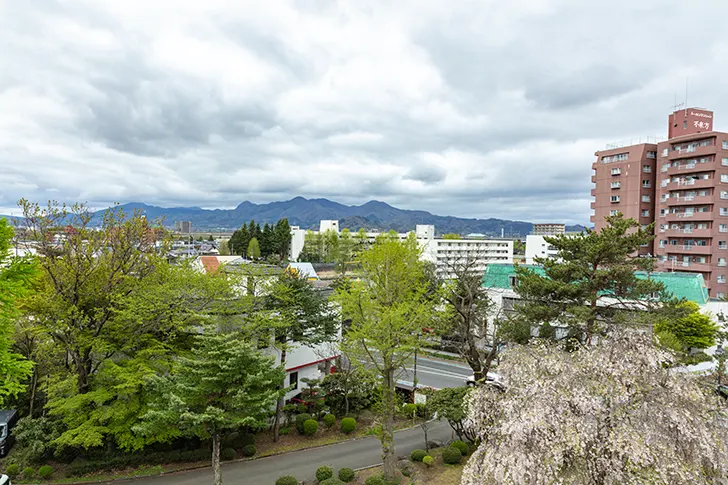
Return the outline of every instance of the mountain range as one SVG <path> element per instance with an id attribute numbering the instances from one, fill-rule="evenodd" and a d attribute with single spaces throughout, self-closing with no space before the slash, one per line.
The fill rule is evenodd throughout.
<path id="1" fill-rule="evenodd" d="M 140 203 L 129 203 L 120 205 L 127 214 L 139 209 L 149 220 L 164 218 L 164 226 L 174 226 L 175 221 L 191 221 L 193 232 L 214 231 L 229 231 L 252 219 L 261 223 L 274 223 L 282 218 L 287 218 L 290 225 L 310 229 L 318 229 L 320 220 L 339 220 L 340 228 L 359 229 L 405 232 L 413 230 L 416 224 L 433 224 L 438 234 L 449 233 L 467 234 L 478 233 L 494 236 L 525 236 L 531 232 L 532 226 L 530 222 L 495 219 L 475 219 L 433 215 L 425 211 L 399 209 L 380 201 L 373 200 L 361 205 L 348 206 L 324 198 L 314 199 L 296 197 L 290 200 L 260 204 L 244 201 L 234 209 L 204 209 L 197 207 L 180 207 L 166 208 Z M 583 231 L 583 225 L 567 226 L 568 231 Z M 103 211 L 97 211 L 94 219 L 100 222 Z"/>

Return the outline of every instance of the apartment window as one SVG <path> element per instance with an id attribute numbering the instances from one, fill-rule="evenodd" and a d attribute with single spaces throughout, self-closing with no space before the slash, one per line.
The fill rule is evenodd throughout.
<path id="1" fill-rule="evenodd" d="M 642 210 L 641 212 L 641 216 L 644 217 L 649 217 L 650 213 L 649 214 L 649 210 Z"/>
<path id="2" fill-rule="evenodd" d="M 617 210 L 610 210 L 610 216 L 614 216 L 618 214 L 620 212 Z"/>
<path id="3" fill-rule="evenodd" d="M 651 166 L 649 165 L 643 165 L 643 172 L 646 173 L 651 173 Z"/>
<path id="4" fill-rule="evenodd" d="M 728 183 L 728 174 L 721 174 L 720 179 L 721 182 L 724 183 Z"/>
<path id="5" fill-rule="evenodd" d="M 650 202 L 650 196 L 648 195 L 642 195 L 641 199 L 643 203 L 644 202 Z"/>
<path id="6" fill-rule="evenodd" d="M 666 214 L 666 209 L 662 208 L 664 209 L 660 209 L 660 216 L 665 216 Z"/>
<path id="7" fill-rule="evenodd" d="M 663 164 L 661 167 L 661 172 L 667 172 L 670 167 L 670 163 L 666 163 L 668 164 Z"/>
<path id="8" fill-rule="evenodd" d="M 621 173 L 621 169 L 619 168 L 612 168 L 611 171 L 611 175 L 620 175 Z"/>
<path id="9" fill-rule="evenodd" d="M 724 141 L 726 140 L 722 141 L 722 148 L 724 149 L 728 149 L 728 141 Z"/>
<path id="10" fill-rule="evenodd" d="M 728 249 L 728 241 L 718 241 L 718 248 L 721 249 Z"/>
<path id="11" fill-rule="evenodd" d="M 723 216 L 728 216 L 728 208 L 722 207 L 720 209 L 720 215 Z"/>
<path id="12" fill-rule="evenodd" d="M 728 191 L 721 191 L 720 194 L 720 198 L 723 199 L 728 199 Z"/>
<path id="13" fill-rule="evenodd" d="M 665 248 L 666 244 L 667 244 L 667 240 L 660 240 L 659 245 L 660 248 Z"/>
<path id="14" fill-rule="evenodd" d="M 725 275 L 718 275 L 716 281 L 718 283 L 725 283 L 726 281 Z"/>
<path id="15" fill-rule="evenodd" d="M 670 179 L 665 179 L 661 181 L 661 187 L 663 188 L 667 186 L 670 182 Z"/>
<path id="16" fill-rule="evenodd" d="M 620 196 L 611 196 L 610 200 L 611 200 L 612 203 L 616 203 L 620 201 Z"/>
<path id="17" fill-rule="evenodd" d="M 298 387 L 298 372 L 291 372 L 289 376 L 289 386 L 291 386 L 291 390 L 296 390 Z"/>
<path id="18" fill-rule="evenodd" d="M 619 189 L 621 185 L 621 183 L 619 182 L 611 182 L 611 188 L 614 189 Z"/>
<path id="19" fill-rule="evenodd" d="M 721 161 L 721 165 L 726 166 L 728 166 L 728 157 L 723 157 Z"/>
<path id="20" fill-rule="evenodd" d="M 511 287 L 514 288 L 517 286 L 518 282 L 517 276 L 515 276 L 511 275 L 510 277 L 509 275 L 509 282 Z"/>
<path id="21" fill-rule="evenodd" d="M 606 156 L 602 157 L 602 163 L 608 163 L 622 161 L 626 161 L 628 158 L 628 151 L 627 153 L 623 153 L 610 156 Z"/>
<path id="22" fill-rule="evenodd" d="M 719 232 L 728 232 L 728 225 L 726 224 L 720 224 L 719 227 Z"/>
<path id="23" fill-rule="evenodd" d="M 655 151 L 648 151 L 646 157 L 650 159 L 656 159 L 657 155 L 657 152 Z"/>
<path id="24" fill-rule="evenodd" d="M 645 188 L 650 188 L 651 186 L 651 184 L 649 180 L 643 180 L 642 183 L 642 187 Z"/>
<path id="25" fill-rule="evenodd" d="M 660 232 L 665 232 L 668 227 L 668 225 L 666 224 L 661 224 L 660 227 Z"/>
<path id="26" fill-rule="evenodd" d="M 663 149 L 662 156 L 664 157 L 668 156 L 668 149 L 667 147 Z"/>
<path id="27" fill-rule="evenodd" d="M 726 258 L 718 258 L 718 266 L 726 266 Z"/>
<path id="28" fill-rule="evenodd" d="M 717 292 L 716 295 L 717 298 L 720 299 L 724 299 L 725 297 L 725 293 L 721 292 Z"/>

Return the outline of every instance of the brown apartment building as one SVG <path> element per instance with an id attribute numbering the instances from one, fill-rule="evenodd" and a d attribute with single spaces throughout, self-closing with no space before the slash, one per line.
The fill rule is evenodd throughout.
<path id="1" fill-rule="evenodd" d="M 711 297 L 723 298 L 728 294 L 728 150 L 728 133 L 713 131 L 713 112 L 698 108 L 689 108 L 672 113 L 668 119 L 668 139 L 655 144 L 643 144 L 597 152 L 597 161 L 593 164 L 595 188 L 592 192 L 596 200 L 591 205 L 595 212 L 592 219 L 598 231 L 604 224 L 604 216 L 616 210 L 645 224 L 655 222 L 655 246 L 642 248 L 641 253 L 656 255 L 659 271 L 702 272 Z"/>

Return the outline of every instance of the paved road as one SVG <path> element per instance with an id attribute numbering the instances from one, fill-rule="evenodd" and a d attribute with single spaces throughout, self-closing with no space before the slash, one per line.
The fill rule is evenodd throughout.
<path id="1" fill-rule="evenodd" d="M 249 461 L 223 464 L 222 468 L 224 483 L 230 485 L 273 485 L 278 477 L 284 475 L 293 475 L 299 480 L 304 480 L 308 483 L 315 483 L 315 470 L 322 465 L 328 465 L 337 470 L 343 467 L 358 468 L 381 464 L 381 445 L 376 437 L 368 437 L 361 439 L 328 446 Z M 209 467 L 193 471 L 155 477 L 140 478 L 133 480 L 134 485 L 196 485 L 213 483 L 212 471 Z M 418 448 L 424 448 L 424 436 L 420 426 L 414 428 L 397 432 L 395 438 L 397 456 L 408 456 L 411 451 Z M 445 442 L 453 438 L 452 430 L 446 422 L 431 422 L 427 438 Z"/>
<path id="2" fill-rule="evenodd" d="M 417 377 L 419 386 L 423 386 L 432 387 L 438 389 L 464 386 L 466 382 L 466 378 L 473 374 L 472 370 L 466 364 L 422 357 L 418 357 L 417 362 Z M 411 385 L 414 379 L 414 365 L 409 365 L 406 370 L 401 372 L 397 377 L 398 381 Z"/>

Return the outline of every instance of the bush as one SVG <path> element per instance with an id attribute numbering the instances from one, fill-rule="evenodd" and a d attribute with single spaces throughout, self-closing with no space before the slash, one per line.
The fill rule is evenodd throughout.
<path id="1" fill-rule="evenodd" d="M 449 445 L 456 448 L 460 450 L 462 456 L 467 456 L 470 450 L 469 445 L 465 442 L 461 440 L 455 440 Z"/>
<path id="2" fill-rule="evenodd" d="M 324 424 L 328 427 L 332 427 L 336 422 L 336 417 L 332 414 L 326 414 L 323 418 Z"/>
<path id="3" fill-rule="evenodd" d="M 288 427 L 284 427 L 279 429 L 279 435 L 284 436 L 290 434 L 290 428 Z"/>
<path id="4" fill-rule="evenodd" d="M 402 411 L 403 414 L 410 418 L 414 417 L 417 411 L 417 407 L 416 405 L 412 403 L 408 403 L 403 406 Z"/>
<path id="5" fill-rule="evenodd" d="M 352 432 L 356 429 L 356 420 L 353 418 L 348 417 L 341 420 L 341 431 L 346 434 L 348 434 Z"/>
<path id="6" fill-rule="evenodd" d="M 416 405 L 417 411 L 417 415 L 420 417 L 424 418 L 428 418 L 428 416 L 426 416 L 427 408 L 425 403 L 419 403 L 417 404 Z"/>
<path id="7" fill-rule="evenodd" d="M 255 455 L 257 453 L 257 449 L 255 445 L 251 444 L 247 445 L 242 448 L 242 452 L 243 456 L 247 457 L 251 457 Z"/>
<path id="8" fill-rule="evenodd" d="M 256 445 L 256 435 L 249 433 L 240 434 L 236 441 L 236 445 L 241 448 L 245 446 L 252 445 Z"/>
<path id="9" fill-rule="evenodd" d="M 20 472 L 19 465 L 14 463 L 7 465 L 5 472 L 11 479 L 14 479 L 18 477 Z"/>
<path id="10" fill-rule="evenodd" d="M 320 485 L 345 485 L 343 484 L 345 483 L 336 477 L 332 477 L 320 482 Z"/>
<path id="11" fill-rule="evenodd" d="M 432 467 L 434 464 L 434 460 L 432 456 L 428 455 L 427 454 L 424 458 L 423 456 L 422 462 L 428 467 Z"/>
<path id="12" fill-rule="evenodd" d="M 338 471 L 338 476 L 341 481 L 346 483 L 351 482 L 355 479 L 355 473 L 353 469 L 349 468 L 343 468 Z"/>
<path id="13" fill-rule="evenodd" d="M 449 447 L 444 448 L 442 452 L 442 456 L 444 463 L 449 464 L 459 464 L 462 458 L 462 453 L 458 448 L 451 446 L 447 446 Z"/>
<path id="14" fill-rule="evenodd" d="M 304 434 L 304 423 L 307 421 L 312 419 L 311 415 L 307 413 L 301 413 L 296 416 L 295 421 L 295 426 L 299 434 Z"/>
<path id="15" fill-rule="evenodd" d="M 320 466 L 316 471 L 316 478 L 319 482 L 323 482 L 323 481 L 333 477 L 333 470 L 331 467 L 327 466 Z"/>
<path id="16" fill-rule="evenodd" d="M 411 452 L 410 459 L 415 462 L 422 462 L 423 458 L 427 456 L 427 452 L 424 450 L 420 449 L 416 449 Z"/>
<path id="17" fill-rule="evenodd" d="M 236 450 L 233 448 L 224 448 L 221 452 L 221 459 L 227 461 L 235 459 L 237 455 Z"/>
<path id="18" fill-rule="evenodd" d="M 317 432 L 318 428 L 318 423 L 315 419 L 310 419 L 304 422 L 304 434 L 307 436 L 311 436 L 315 434 Z"/>
<path id="19" fill-rule="evenodd" d="M 381 475 L 373 475 L 369 477 L 365 480 L 365 485 L 386 485 L 386 483 L 384 479 Z"/>
<path id="20" fill-rule="evenodd" d="M 23 478 L 27 480 L 28 479 L 32 479 L 35 475 L 35 469 L 32 467 L 27 467 L 23 469 Z"/>
<path id="21" fill-rule="evenodd" d="M 298 481 L 295 477 L 291 476 L 282 476 L 277 479 L 276 484 L 277 485 L 299 485 Z"/>
<path id="22" fill-rule="evenodd" d="M 52 476 L 54 471 L 52 467 L 48 465 L 43 465 L 45 466 L 41 466 L 38 470 L 38 477 L 42 479 L 48 479 Z"/>

